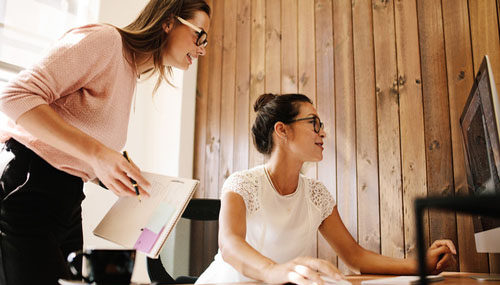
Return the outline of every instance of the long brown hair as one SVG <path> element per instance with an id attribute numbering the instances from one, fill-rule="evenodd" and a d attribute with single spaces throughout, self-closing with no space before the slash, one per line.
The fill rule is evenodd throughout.
<path id="1" fill-rule="evenodd" d="M 121 35 L 124 46 L 132 53 L 134 62 L 136 60 L 135 55 L 138 54 L 145 55 L 153 58 L 154 66 L 151 75 L 158 73 L 158 79 L 155 85 L 153 93 L 157 91 L 163 79 L 170 84 L 169 78 L 172 74 L 172 68 L 169 66 L 164 66 L 162 62 L 162 54 L 168 35 L 163 28 L 163 24 L 173 22 L 176 26 L 175 15 L 185 19 L 192 19 L 196 11 L 203 11 L 210 17 L 211 10 L 207 3 L 203 0 L 150 0 L 149 2 L 134 21 L 125 27 L 117 29 Z"/>

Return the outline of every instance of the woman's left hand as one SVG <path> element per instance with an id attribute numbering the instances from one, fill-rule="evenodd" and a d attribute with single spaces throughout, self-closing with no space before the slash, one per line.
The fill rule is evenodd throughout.
<path id="1" fill-rule="evenodd" d="M 456 253 L 456 248 L 451 240 L 435 240 L 427 252 L 427 272 L 431 274 L 438 274 L 442 272 L 449 265 L 456 263 L 454 256 Z"/>

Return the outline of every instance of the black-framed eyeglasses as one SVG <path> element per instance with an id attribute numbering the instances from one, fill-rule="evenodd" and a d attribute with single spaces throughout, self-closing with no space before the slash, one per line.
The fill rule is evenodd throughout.
<path id="1" fill-rule="evenodd" d="M 287 123 L 289 124 L 295 122 L 301 121 L 312 120 L 311 122 L 313 123 L 314 131 L 319 134 L 321 130 L 322 128 L 323 130 L 324 125 L 319 118 L 320 117 L 314 116 L 310 116 L 312 117 L 301 118 L 292 120 Z"/>
<path id="2" fill-rule="evenodd" d="M 208 37 L 207 33 L 205 32 L 203 28 L 198 27 L 184 19 L 178 16 L 176 18 L 183 24 L 189 27 L 195 31 L 196 31 L 197 35 L 196 45 L 200 47 L 206 47 L 208 43 L 207 37 Z"/>

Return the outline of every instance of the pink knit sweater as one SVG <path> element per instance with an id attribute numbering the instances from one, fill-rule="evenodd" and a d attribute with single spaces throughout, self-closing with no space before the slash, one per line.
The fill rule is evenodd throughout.
<path id="1" fill-rule="evenodd" d="M 111 148 L 118 151 L 123 148 L 126 140 L 130 109 L 136 83 L 135 69 L 126 60 L 120 35 L 114 27 L 106 25 L 90 25 L 69 30 L 39 63 L 21 73 L 7 85 L 0 97 L 0 110 L 11 119 L 0 127 L 0 141 L 3 142 L 12 137 L 25 145 L 53 166 L 68 173 L 78 176 L 86 181 L 95 178 L 95 174 L 87 163 L 42 142 L 14 123 L 22 114 L 42 104 L 47 104 L 67 122 Z"/>

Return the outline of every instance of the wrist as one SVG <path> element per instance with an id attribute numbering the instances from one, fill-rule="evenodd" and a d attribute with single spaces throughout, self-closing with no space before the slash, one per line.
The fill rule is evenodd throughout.
<path id="1" fill-rule="evenodd" d="M 408 274 L 409 275 L 414 275 L 418 274 L 418 263 L 416 259 L 410 258 L 408 258 L 404 261 L 406 261 L 406 270 L 405 270 Z"/>
<path id="2" fill-rule="evenodd" d="M 274 262 L 270 260 L 268 260 L 266 264 L 263 267 L 261 271 L 261 278 L 258 278 L 264 282 L 268 283 L 272 283 L 272 279 L 268 278 L 272 276 L 272 272 L 277 264 Z"/>

